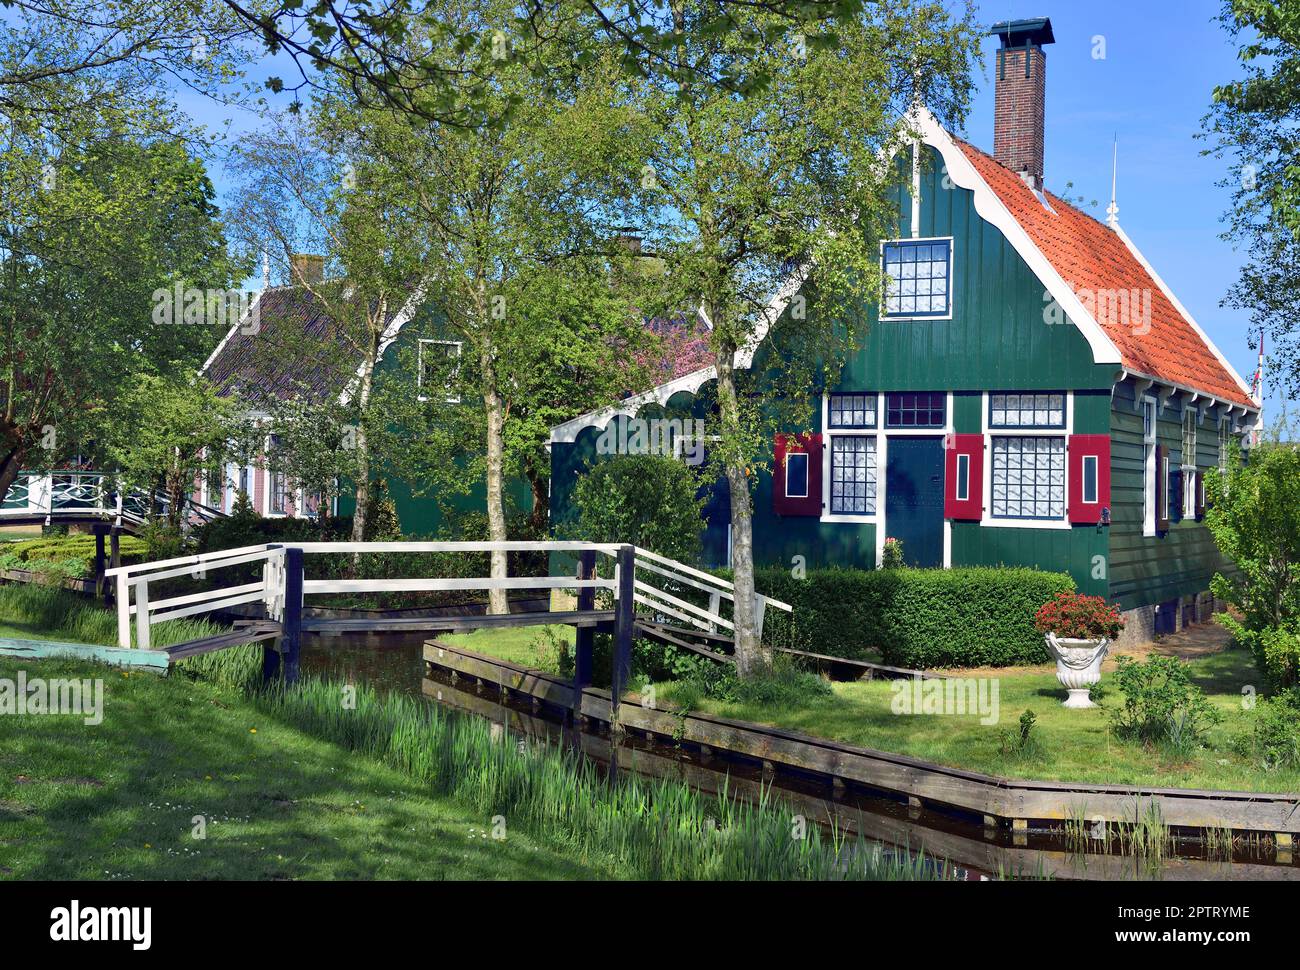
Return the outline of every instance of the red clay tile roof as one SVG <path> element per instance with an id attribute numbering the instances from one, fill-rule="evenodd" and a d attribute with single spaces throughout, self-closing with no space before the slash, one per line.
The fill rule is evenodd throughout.
<path id="1" fill-rule="evenodd" d="M 1017 175 L 980 150 L 956 137 L 952 138 L 1044 256 L 1090 310 L 1098 304 L 1095 293 L 1138 293 L 1140 308 L 1130 303 L 1130 313 L 1122 320 L 1120 313 L 1094 312 L 1093 316 L 1119 351 L 1126 369 L 1212 394 L 1221 400 L 1256 407 L 1214 352 L 1179 311 L 1115 231 L 1050 193 L 1045 194 L 1056 214 L 1048 211 Z M 1150 321 L 1145 315 L 1146 293 L 1150 294 Z"/>

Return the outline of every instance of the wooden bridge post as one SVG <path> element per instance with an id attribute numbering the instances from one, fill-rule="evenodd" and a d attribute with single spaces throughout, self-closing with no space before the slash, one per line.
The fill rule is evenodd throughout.
<path id="1" fill-rule="evenodd" d="M 304 571 L 304 553 L 301 547 L 290 547 L 285 550 L 285 596 L 281 650 L 285 684 L 296 684 L 299 674 L 299 653 L 301 637 Z"/>
<path id="2" fill-rule="evenodd" d="M 96 546 L 94 568 L 94 598 L 103 597 L 107 606 L 107 587 L 105 575 L 106 563 L 105 536 L 105 526 L 101 524 L 96 524 L 91 527 L 96 540 Z"/>
<path id="3" fill-rule="evenodd" d="M 615 625 L 611 691 L 612 695 L 611 719 L 616 722 L 622 694 L 630 678 L 635 618 L 634 587 L 635 567 L 635 546 L 624 545 L 619 548 L 617 560 L 618 564 L 618 578 L 617 599 L 615 605 Z"/>
<path id="4" fill-rule="evenodd" d="M 115 569 L 121 566 L 121 560 L 120 541 L 121 529 L 119 525 L 112 525 L 109 530 L 109 567 Z M 104 600 L 106 606 L 114 603 L 116 597 L 110 584 L 105 583 Z M 119 583 L 119 589 L 123 585 Z"/>
<path id="5" fill-rule="evenodd" d="M 592 684 L 594 659 L 594 628 L 579 626 L 575 628 L 575 670 L 574 674 L 575 702 L 581 689 Z M 579 553 L 578 561 L 577 580 L 590 580 L 595 578 L 595 550 L 584 550 Z M 590 587 L 577 589 L 576 609 L 580 612 L 593 611 L 595 606 L 595 589 Z"/>

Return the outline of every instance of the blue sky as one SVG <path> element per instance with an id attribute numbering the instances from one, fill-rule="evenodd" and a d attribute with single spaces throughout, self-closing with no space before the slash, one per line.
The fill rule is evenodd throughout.
<path id="1" fill-rule="evenodd" d="M 1056 41 L 1048 50 L 1045 177 L 1049 190 L 1062 194 L 1067 181 L 1074 183 L 1069 195 L 1100 203 L 1087 211 L 1102 219 L 1110 196 L 1112 141 L 1118 137 L 1120 223 L 1192 315 L 1248 382 L 1255 369 L 1255 352 L 1249 349 L 1246 314 L 1219 305 L 1239 271 L 1243 259 L 1219 236 L 1231 193 L 1215 184 L 1227 173 L 1227 162 L 1200 155 L 1207 144 L 1196 139 L 1214 85 L 1240 75 L 1235 46 L 1216 20 L 1221 0 L 1000 0 L 979 7 L 982 22 L 1048 15 L 1052 20 Z M 974 143 L 992 151 L 993 61 L 996 38 L 985 38 L 976 95 L 964 134 Z M 189 95 L 182 104 L 196 118 L 215 126 L 230 117 L 236 131 L 256 126 L 256 119 L 241 111 L 236 113 Z M 1267 410 L 1275 415 L 1279 401 L 1266 375 Z M 292 66 L 279 58 L 278 71 L 287 80 L 293 76 Z M 226 189 L 224 174 L 216 167 L 212 174 L 220 192 Z M 1104 58 L 1094 57 L 1098 35 L 1105 40 Z M 254 75 L 277 73 L 266 63 Z M 282 106 L 289 98 L 268 96 Z"/>

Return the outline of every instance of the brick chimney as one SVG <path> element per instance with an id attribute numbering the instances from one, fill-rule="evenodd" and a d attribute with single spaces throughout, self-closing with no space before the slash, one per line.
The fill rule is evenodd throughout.
<path id="1" fill-rule="evenodd" d="M 326 259 L 323 255 L 307 254 L 291 254 L 290 259 L 290 285 L 299 285 L 303 283 L 314 284 L 322 281 Z"/>
<path id="2" fill-rule="evenodd" d="M 1055 42 L 1049 18 L 1033 18 L 996 23 L 988 33 L 1000 38 L 1002 44 L 996 52 L 995 65 L 996 88 L 994 130 L 994 157 L 1007 168 L 1018 173 L 1031 189 L 1042 190 L 1044 170 L 1044 121 L 1046 57 L 1044 46 Z"/>

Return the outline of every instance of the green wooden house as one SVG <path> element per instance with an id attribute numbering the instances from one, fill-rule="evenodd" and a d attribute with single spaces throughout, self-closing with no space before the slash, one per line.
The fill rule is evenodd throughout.
<path id="1" fill-rule="evenodd" d="M 1249 389 L 1121 228 L 1114 201 L 1103 223 L 1043 188 L 1046 46 L 1054 42 L 1050 20 L 997 24 L 996 113 L 992 155 L 951 134 L 920 108 L 909 164 L 912 175 L 898 191 L 896 233 L 881 244 L 881 265 L 888 284 L 882 306 L 873 308 L 864 345 L 845 365 L 838 386 L 826 390 L 812 431 L 793 428 L 773 442 L 773 473 L 760 476 L 755 495 L 754 554 L 761 563 L 878 566 L 887 536 L 901 540 L 906 561 L 917 566 L 1015 564 L 1070 572 L 1081 591 L 1116 600 L 1129 616 L 1127 636 L 1138 640 L 1209 614 L 1208 583 L 1221 561 L 1202 520 L 1205 476 L 1226 465 L 1229 454 L 1258 423 L 1261 408 Z M 552 429 L 552 523 L 571 516 L 572 485 L 586 463 L 600 459 L 599 439 L 613 426 L 669 408 L 706 419 L 712 368 L 703 368 Z M 726 564 L 730 501 L 715 490 L 704 522 L 705 553 L 714 565 Z M 794 285 L 775 297 L 768 314 L 776 326 L 796 324 L 781 317 Z M 748 368 L 763 350 L 736 361 Z"/>

